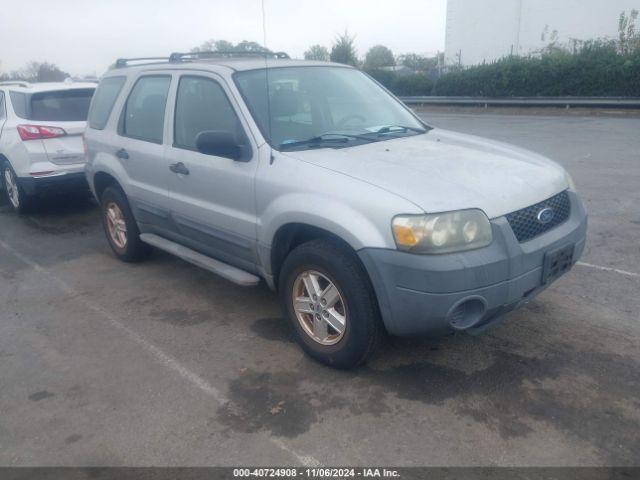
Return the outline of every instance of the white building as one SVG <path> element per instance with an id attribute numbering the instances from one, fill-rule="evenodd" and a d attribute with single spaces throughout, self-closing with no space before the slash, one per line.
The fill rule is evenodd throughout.
<path id="1" fill-rule="evenodd" d="M 628 13 L 633 9 L 640 9 L 640 0 L 448 0 L 445 56 L 447 64 L 475 65 L 484 62 L 490 62 L 512 53 L 523 55 L 537 51 L 549 44 L 556 31 L 558 42 L 570 44 L 574 40 L 588 40 L 600 37 L 616 38 L 618 34 L 618 21 L 622 10 Z"/>

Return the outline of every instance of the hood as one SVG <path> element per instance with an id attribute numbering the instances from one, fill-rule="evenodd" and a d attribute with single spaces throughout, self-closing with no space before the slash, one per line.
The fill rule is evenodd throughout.
<path id="1" fill-rule="evenodd" d="M 473 208 L 482 209 L 489 218 L 495 218 L 540 202 L 568 188 L 565 170 L 547 158 L 513 146 L 482 138 L 434 128 L 426 134 L 401 138 L 340 149 L 321 149 L 287 152 L 291 156 L 303 161 L 350 176 L 396 194 L 417 205 L 426 212 L 441 212 Z"/>

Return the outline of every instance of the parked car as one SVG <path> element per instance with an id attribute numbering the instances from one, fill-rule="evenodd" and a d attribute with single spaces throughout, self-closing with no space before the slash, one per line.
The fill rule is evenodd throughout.
<path id="1" fill-rule="evenodd" d="M 0 175 L 11 207 L 18 212 L 25 212 L 30 206 L 34 197 L 47 191 L 88 190 L 84 172 L 85 159 L 82 139 L 89 105 L 97 84 L 73 82 L 31 83 L 19 82 L 0 82 Z"/>
<path id="2" fill-rule="evenodd" d="M 278 293 L 301 346 L 311 357 L 334 367 L 349 368 L 365 360 L 385 332 L 395 335 L 438 335 L 456 331 L 479 332 L 537 295 L 573 266 L 583 253 L 587 224 L 585 209 L 568 174 L 559 165 L 539 155 L 498 142 L 438 129 L 424 123 L 395 97 L 362 72 L 341 64 L 290 60 L 280 55 L 268 58 L 201 53 L 170 56 L 169 60 L 136 65 L 123 59 L 102 79 L 92 102 L 86 134 L 88 183 L 101 204 L 105 234 L 116 256 L 126 262 L 144 259 L 153 245 L 242 285 L 256 285 L 261 279 Z"/>

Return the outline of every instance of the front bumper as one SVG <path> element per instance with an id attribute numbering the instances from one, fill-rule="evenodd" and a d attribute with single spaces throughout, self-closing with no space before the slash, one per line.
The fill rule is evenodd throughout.
<path id="1" fill-rule="evenodd" d="M 60 192 L 81 191 L 89 189 L 84 172 L 74 172 L 49 176 L 35 177 L 18 177 L 17 182 L 27 195 L 37 195 L 48 192 Z"/>
<path id="2" fill-rule="evenodd" d="M 487 247 L 469 252 L 441 255 L 417 255 L 389 249 L 362 249 L 358 253 L 370 276 L 378 301 L 385 326 L 391 334 L 404 336 L 418 334 L 438 335 L 457 330 L 478 331 L 533 298 L 553 282 L 543 282 L 543 271 L 546 253 L 573 245 L 572 265 L 578 261 L 584 250 L 587 226 L 587 216 L 582 202 L 575 193 L 569 192 L 571 203 L 571 215 L 567 221 L 542 235 L 524 243 L 518 242 L 505 217 L 492 220 L 493 242 Z"/>

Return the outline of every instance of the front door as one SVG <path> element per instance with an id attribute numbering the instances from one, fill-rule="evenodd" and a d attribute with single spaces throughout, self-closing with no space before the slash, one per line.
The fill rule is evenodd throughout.
<path id="1" fill-rule="evenodd" d="M 256 263 L 256 222 L 254 180 L 257 164 L 256 148 L 252 144 L 223 83 L 214 76 L 183 74 L 179 79 L 176 91 L 173 116 L 174 122 L 172 131 L 173 139 L 172 145 L 167 148 L 167 163 L 172 173 L 169 182 L 169 198 L 171 213 L 178 231 L 193 247 L 221 260 L 252 271 Z M 199 153 L 196 148 L 196 139 L 200 133 L 206 131 L 229 132 L 237 139 L 238 144 L 243 144 L 253 153 L 241 161 L 223 157 Z"/>

